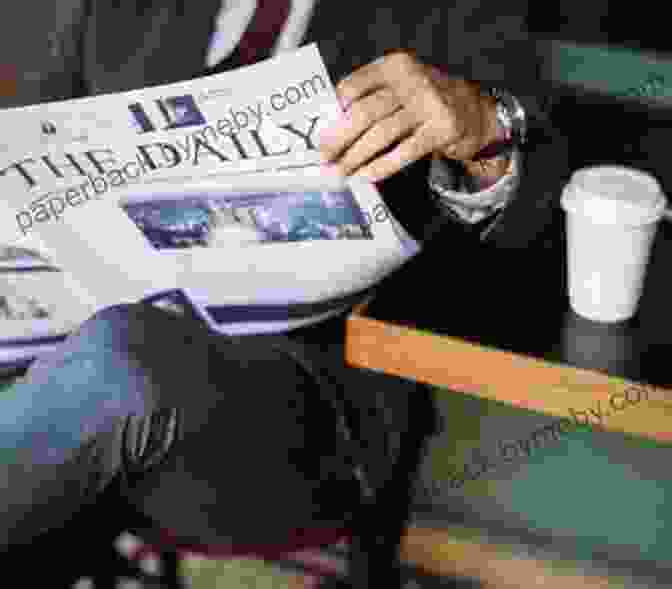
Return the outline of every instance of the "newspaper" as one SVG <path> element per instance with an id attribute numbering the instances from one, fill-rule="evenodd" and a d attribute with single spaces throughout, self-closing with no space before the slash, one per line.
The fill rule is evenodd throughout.
<path id="1" fill-rule="evenodd" d="M 374 185 L 361 179 L 339 177 L 322 164 L 317 146 L 319 132 L 342 114 L 335 91 L 316 45 L 309 45 L 245 68 L 184 82 L 124 92 L 0 111 L 0 185 L 2 189 L 0 216 L 0 365 L 4 341 L 7 358 L 16 356 L 16 343 L 39 342 L 63 335 L 102 308 L 180 289 L 213 327 L 227 333 L 258 333 L 280 331 L 322 319 L 352 304 L 354 298 L 419 250 L 388 210 Z"/>

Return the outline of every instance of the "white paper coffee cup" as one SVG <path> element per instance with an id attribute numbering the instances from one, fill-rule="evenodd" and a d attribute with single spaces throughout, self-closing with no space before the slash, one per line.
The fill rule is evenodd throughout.
<path id="1" fill-rule="evenodd" d="M 561 202 L 567 218 L 568 281 L 570 304 L 576 313 L 591 320 L 609 322 L 623 321 L 634 315 L 641 295 L 646 268 L 657 227 L 666 205 L 666 199 L 658 182 L 654 177 L 644 172 L 620 166 L 595 166 L 576 171 L 563 191 Z"/>

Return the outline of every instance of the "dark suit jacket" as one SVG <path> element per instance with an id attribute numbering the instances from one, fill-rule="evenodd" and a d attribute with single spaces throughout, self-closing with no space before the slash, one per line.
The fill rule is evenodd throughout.
<path id="1" fill-rule="evenodd" d="M 353 0 L 319 0 L 305 42 L 317 41 L 334 81 L 388 51 L 399 48 L 412 50 L 423 60 L 445 69 L 451 74 L 507 88 L 521 99 L 533 124 L 522 186 L 489 238 L 502 247 L 528 247 L 549 223 L 562 186 L 569 174 L 566 142 L 551 130 L 542 107 L 546 102 L 543 89 L 538 86 L 539 68 L 535 44 L 525 32 L 528 0 L 445 0 L 417 0 L 401 3 L 357 2 Z M 0 21 L 0 61 L 12 59 L 20 76 L 16 96 L 0 98 L 0 107 L 20 105 L 123 90 L 188 79 L 203 73 L 207 44 L 221 0 L 202 0 L 190 3 L 182 0 L 61 0 L 25 0 L 13 6 L 10 17 Z M 424 160 L 383 185 L 383 197 L 414 237 L 424 239 L 435 231 L 438 217 L 426 180 L 428 160 Z M 452 222 L 454 233 L 470 235 L 469 228 Z"/>

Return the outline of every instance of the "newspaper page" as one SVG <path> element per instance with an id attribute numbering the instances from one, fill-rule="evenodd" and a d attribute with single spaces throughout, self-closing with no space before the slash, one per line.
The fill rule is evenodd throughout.
<path id="1" fill-rule="evenodd" d="M 0 338 L 15 341 L 36 336 L 50 337 L 67 331 L 102 308 L 124 302 L 135 302 L 156 293 L 180 288 L 205 313 L 212 325 L 228 333 L 252 333 L 282 330 L 316 320 L 342 310 L 356 296 L 415 253 L 418 248 L 387 209 L 374 185 L 361 179 L 337 177 L 321 164 L 317 143 L 320 132 L 341 114 L 335 90 L 315 44 L 230 72 L 169 85 L 0 111 L 0 186 L 0 234 L 6 257 L 0 257 Z M 3 317 L 3 304 L 11 298 L 16 309 Z"/>

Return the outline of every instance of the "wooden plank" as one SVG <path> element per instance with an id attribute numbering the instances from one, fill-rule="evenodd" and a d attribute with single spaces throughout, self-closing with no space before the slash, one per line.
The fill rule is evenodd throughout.
<path id="1" fill-rule="evenodd" d="M 559 417 L 568 417 L 571 411 L 582 411 L 599 407 L 606 410 L 603 428 L 641 436 L 672 444 L 672 390 L 654 387 L 598 372 L 550 362 L 468 342 L 456 337 L 441 336 L 428 332 L 375 320 L 365 316 L 366 305 L 359 305 L 348 319 L 346 329 L 346 363 L 380 371 L 523 408 Z M 641 399 L 625 406 L 626 394 L 628 400 Z"/>
<path id="2" fill-rule="evenodd" d="M 402 541 L 401 554 L 402 560 L 435 575 L 470 577 L 480 580 L 484 589 L 519 589 L 523 587 L 543 587 L 547 589 L 624 589 L 628 587 L 627 580 L 616 576 L 604 576 L 580 571 L 579 564 L 561 563 L 522 557 L 506 546 L 456 538 L 449 529 L 438 529 L 410 527 Z"/>

